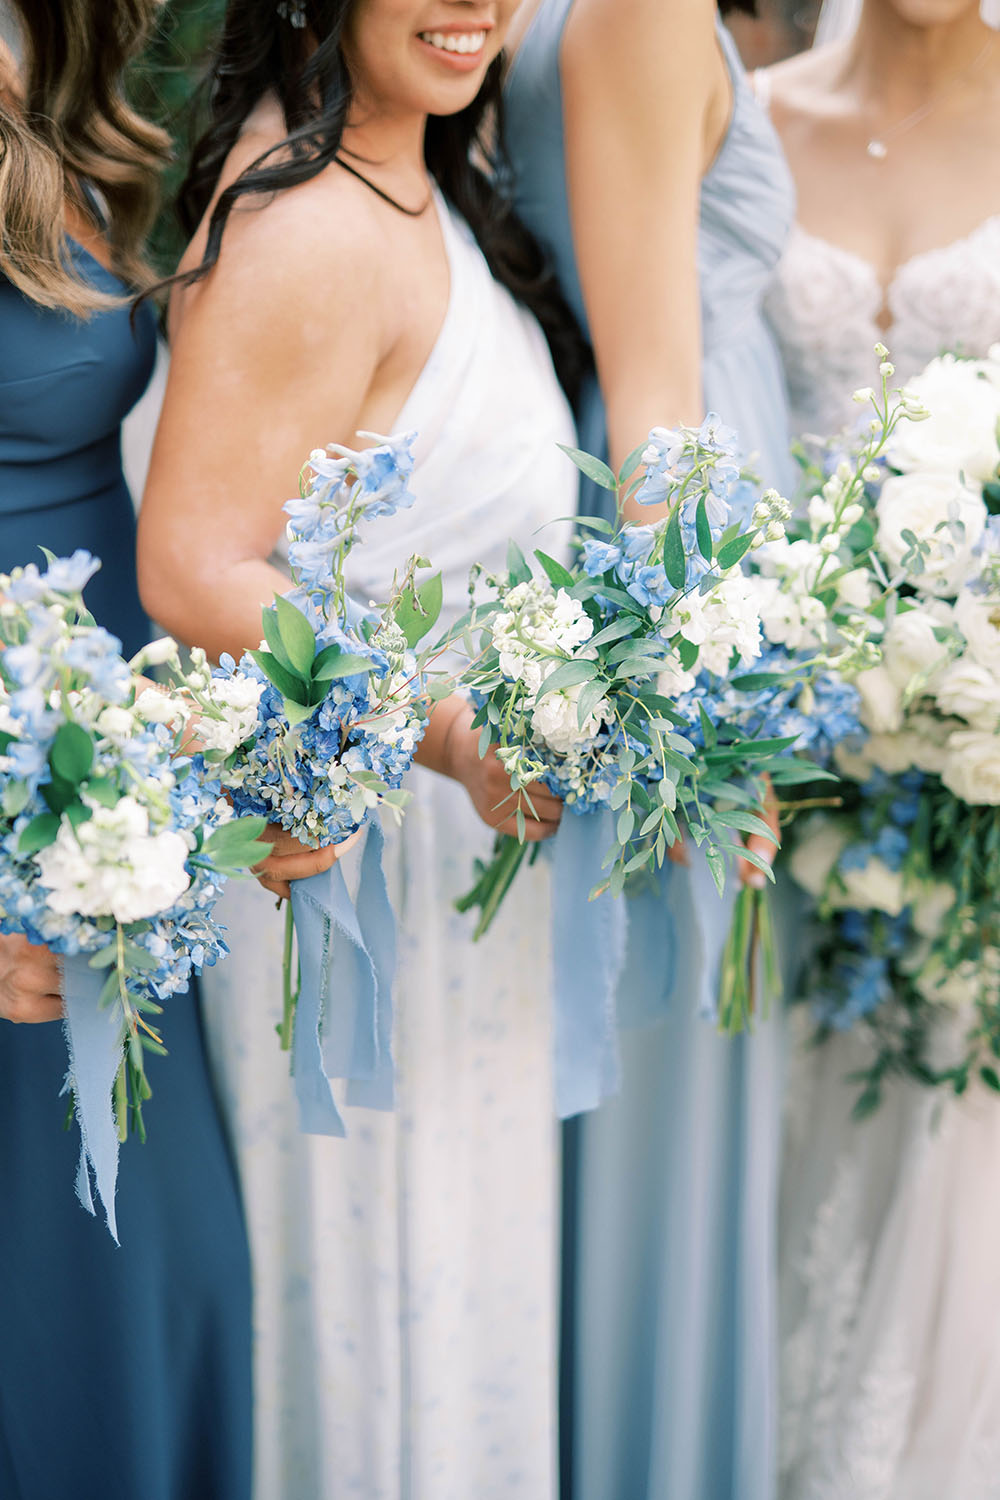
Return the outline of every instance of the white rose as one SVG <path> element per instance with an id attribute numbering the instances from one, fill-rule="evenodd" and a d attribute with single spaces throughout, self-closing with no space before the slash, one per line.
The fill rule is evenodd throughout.
<path id="1" fill-rule="evenodd" d="M 149 643 L 140 650 L 132 660 L 130 664 L 135 671 L 141 671 L 146 667 L 163 665 L 179 658 L 177 643 L 171 637 L 163 637 Z"/>
<path id="2" fill-rule="evenodd" d="M 856 568 L 846 573 L 838 579 L 836 585 L 839 601 L 846 606 L 859 609 L 867 609 L 872 602 L 874 594 L 874 581 L 866 568 Z"/>
<path id="3" fill-rule="evenodd" d="M 146 688 L 137 698 L 134 705 L 134 711 L 141 719 L 150 724 L 160 723 L 170 725 L 182 722 L 188 717 L 188 710 L 185 704 L 171 697 L 168 693 L 152 688 Z"/>
<path id="4" fill-rule="evenodd" d="M 900 915 L 906 903 L 902 870 L 893 870 L 876 856 L 872 856 L 864 867 L 839 872 L 844 886 L 844 890 L 833 893 L 833 904 L 842 907 L 879 910 L 893 917 Z"/>
<path id="5" fill-rule="evenodd" d="M 910 574 L 926 592 L 942 595 L 955 594 L 972 569 L 974 549 L 984 530 L 987 512 L 982 500 L 955 477 L 939 473 L 913 473 L 892 477 L 883 484 L 877 507 L 878 523 L 877 545 L 893 572 L 899 571 L 903 559 L 910 549 L 902 534 L 907 529 L 929 547 L 923 572 Z M 953 519 L 961 524 L 962 530 L 958 535 L 949 524 Z"/>
<path id="6" fill-rule="evenodd" d="M 937 640 L 935 632 L 943 622 L 935 615 L 920 607 L 897 612 L 885 637 L 883 645 L 883 665 L 900 692 L 905 692 L 914 679 L 920 678 L 929 681 L 937 669 L 948 659 L 948 648 Z"/>
<path id="7" fill-rule="evenodd" d="M 915 765 L 914 754 L 913 736 L 906 732 L 894 733 L 880 733 L 870 735 L 865 747 L 865 754 L 871 765 L 887 774 L 893 775 L 902 773 Z"/>
<path id="8" fill-rule="evenodd" d="M 132 713 L 125 708 L 115 705 L 110 705 L 102 710 L 96 722 L 96 727 L 101 734 L 108 737 L 124 739 L 129 737 L 133 733 L 134 721 Z"/>
<path id="9" fill-rule="evenodd" d="M 669 699 L 678 697 L 690 691 L 695 686 L 696 672 L 687 671 L 682 667 L 679 655 L 673 654 L 658 673 L 656 680 L 656 694 Z"/>
<path id="10" fill-rule="evenodd" d="M 865 727 L 874 733 L 895 733 L 902 727 L 902 699 L 900 691 L 887 669 L 881 665 L 856 674 L 854 684 L 861 698 L 860 718 Z"/>
<path id="11" fill-rule="evenodd" d="M 966 588 L 959 595 L 954 608 L 954 620 L 965 639 L 973 659 L 994 674 L 1000 677 L 1000 601 L 976 594 Z"/>
<path id="12" fill-rule="evenodd" d="M 829 878 L 848 841 L 847 832 L 837 820 L 820 814 L 813 814 L 803 825 L 796 837 L 796 842 L 789 861 L 791 873 L 797 883 L 817 900 L 824 894 Z"/>
<path id="13" fill-rule="evenodd" d="M 944 882 L 929 881 L 907 888 L 907 899 L 912 908 L 911 915 L 913 927 L 922 937 L 935 938 L 941 931 L 946 917 L 955 905 L 955 890 Z"/>
<path id="14" fill-rule="evenodd" d="M 930 714 L 913 714 L 908 717 L 908 725 L 912 763 L 915 768 L 929 774 L 940 775 L 947 758 L 949 742 L 953 727 Z"/>
<path id="15" fill-rule="evenodd" d="M 941 773 L 942 782 L 955 795 L 970 805 L 1000 805 L 1000 737 L 978 730 L 956 731 L 950 737 L 947 755 Z"/>
<path id="16" fill-rule="evenodd" d="M 872 768 L 872 764 L 865 753 L 867 745 L 860 750 L 852 749 L 842 742 L 835 746 L 834 759 L 837 769 L 841 776 L 863 784 L 869 780 Z"/>
<path id="17" fill-rule="evenodd" d="M 922 373 L 907 383 L 907 389 L 928 409 L 930 417 L 918 423 L 902 420 L 893 436 L 887 454 L 890 464 L 904 472 L 933 470 L 953 476 L 961 474 L 981 484 L 993 476 L 998 464 L 997 424 L 1000 419 L 1000 387 L 988 377 L 983 362 L 957 360 L 949 354 L 932 361 Z"/>
<path id="18" fill-rule="evenodd" d="M 180 835 L 169 830 L 150 836 L 147 811 L 131 797 L 125 797 L 113 808 L 94 806 L 91 819 L 74 830 L 64 821 L 54 843 L 36 855 L 40 884 L 49 891 L 49 906 L 58 913 L 113 917 L 124 924 L 150 917 L 172 906 L 191 882 L 185 867 L 189 847 Z"/>
<path id="19" fill-rule="evenodd" d="M 606 701 L 601 699 L 581 727 L 578 721 L 578 703 L 582 685 L 576 685 L 561 692 L 552 692 L 543 697 L 532 710 L 532 729 L 554 752 L 567 754 L 584 744 L 590 743 L 600 730 L 603 718 L 611 711 Z"/>
<path id="20" fill-rule="evenodd" d="M 1000 683 L 992 673 L 974 660 L 964 658 L 951 664 L 935 686 L 935 696 L 938 706 L 944 714 L 963 719 L 977 729 L 992 730 L 1000 725 Z"/>
<path id="21" fill-rule="evenodd" d="M 915 977 L 915 985 L 924 1000 L 930 1003 L 964 1010 L 972 1007 L 980 994 L 983 976 L 979 965 L 971 960 L 966 960 L 952 969 L 948 969 L 940 957 L 931 960 Z"/>

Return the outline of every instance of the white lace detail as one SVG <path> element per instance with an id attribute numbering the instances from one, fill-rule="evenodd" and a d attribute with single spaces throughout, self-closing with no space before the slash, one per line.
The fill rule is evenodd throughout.
<path id="1" fill-rule="evenodd" d="M 993 216 L 968 235 L 944 247 L 916 255 L 899 267 L 885 292 L 874 267 L 862 257 L 795 227 L 768 297 L 767 310 L 780 345 L 788 382 L 793 429 L 800 433 L 829 434 L 854 419 L 857 412 L 849 397 L 855 388 L 876 383 L 877 365 L 872 349 L 879 338 L 888 345 L 901 380 L 912 376 L 931 358 L 945 350 L 978 355 L 1000 339 L 1000 215 Z"/>

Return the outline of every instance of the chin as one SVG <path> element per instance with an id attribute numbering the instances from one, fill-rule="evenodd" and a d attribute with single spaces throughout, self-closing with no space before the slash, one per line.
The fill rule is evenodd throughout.
<path id="1" fill-rule="evenodd" d="M 979 0 L 890 0 L 890 8 L 904 22 L 914 27 L 927 28 L 950 25 L 965 18 L 971 13 L 978 13 Z"/>

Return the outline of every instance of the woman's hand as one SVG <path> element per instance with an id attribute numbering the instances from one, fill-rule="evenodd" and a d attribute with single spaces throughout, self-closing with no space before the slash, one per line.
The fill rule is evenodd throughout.
<path id="1" fill-rule="evenodd" d="M 20 934 L 0 935 L 0 1017 L 15 1023 L 43 1023 L 60 1019 L 63 1013 L 59 970 L 56 958 L 48 948 L 33 944 Z"/>
<path id="2" fill-rule="evenodd" d="M 747 848 L 766 861 L 769 866 L 773 864 L 780 843 L 780 822 L 778 801 L 769 778 L 767 778 L 767 791 L 763 806 L 754 810 L 762 816 L 775 835 L 774 841 L 763 834 L 750 834 L 744 841 Z M 763 890 L 768 882 L 766 874 L 749 860 L 740 859 L 737 868 L 741 883 L 754 889 Z"/>
<path id="3" fill-rule="evenodd" d="M 492 745 L 483 758 L 478 753 L 479 731 L 471 728 L 473 712 L 466 704 L 450 722 L 443 747 L 444 771 L 464 785 L 478 814 L 488 826 L 503 834 L 518 835 L 516 811 L 520 807 L 525 819 L 524 841 L 535 842 L 550 837 L 556 832 L 563 810 L 562 802 L 538 782 L 526 791 L 515 793 Z"/>
<path id="4" fill-rule="evenodd" d="M 363 830 L 360 829 L 343 842 L 317 849 L 308 847 L 290 833 L 277 825 L 269 824 L 261 835 L 261 839 L 272 844 L 272 853 L 253 871 L 262 886 L 280 898 L 291 898 L 291 881 L 304 879 L 327 870 L 357 843 Z"/>

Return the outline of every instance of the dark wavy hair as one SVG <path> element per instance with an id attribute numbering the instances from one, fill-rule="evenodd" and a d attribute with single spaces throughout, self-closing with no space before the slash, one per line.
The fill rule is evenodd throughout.
<path id="1" fill-rule="evenodd" d="M 208 127 L 194 148 L 190 168 L 179 194 L 178 212 L 187 237 L 193 235 L 209 207 L 226 160 L 251 112 L 266 94 L 275 94 L 282 108 L 287 134 L 282 141 L 255 160 L 219 195 L 210 216 L 202 263 L 172 280 L 186 286 L 203 279 L 216 264 L 229 215 L 242 198 L 269 195 L 311 180 L 334 162 L 341 150 L 354 88 L 341 45 L 345 26 L 355 0 L 302 0 L 308 29 L 293 26 L 280 14 L 275 0 L 229 0 L 209 77 Z M 561 382 L 572 397 L 586 368 L 586 346 L 541 249 L 516 216 L 511 202 L 511 173 L 502 148 L 502 58 L 495 59 L 477 96 L 465 109 L 453 115 L 429 117 L 425 135 L 425 164 L 444 195 L 470 226 L 495 278 L 535 315 L 546 335 Z"/>

